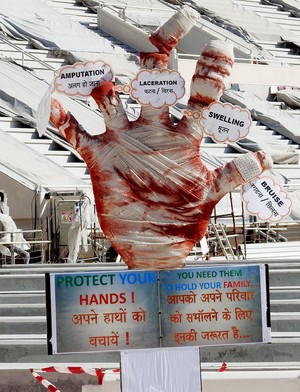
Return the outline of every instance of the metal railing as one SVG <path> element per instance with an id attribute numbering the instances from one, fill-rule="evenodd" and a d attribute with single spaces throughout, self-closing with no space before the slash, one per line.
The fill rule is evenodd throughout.
<path id="1" fill-rule="evenodd" d="M 0 235 L 2 239 L 0 237 L 0 247 L 4 247 L 9 250 L 10 256 L 5 253 L 1 252 L 2 256 L 1 264 L 6 264 L 8 260 L 10 264 L 14 265 L 16 262 L 16 257 L 22 257 L 24 264 L 29 264 L 30 261 L 45 263 L 47 250 L 49 255 L 49 247 L 52 241 L 44 239 L 44 234 L 43 230 L 15 230 L 13 231 L 0 231 Z"/>
<path id="2" fill-rule="evenodd" d="M 35 61 L 45 68 L 51 71 L 55 74 L 56 71 L 54 67 L 50 66 L 50 65 L 29 52 L 24 50 L 17 45 L 15 44 L 2 33 L 0 31 L 0 40 L 4 43 L 8 45 L 17 52 L 21 54 L 21 65 L 26 68 L 25 62 L 25 58 L 27 57 L 34 61 Z M 18 61 L 16 59 L 12 57 L 14 61 Z"/>

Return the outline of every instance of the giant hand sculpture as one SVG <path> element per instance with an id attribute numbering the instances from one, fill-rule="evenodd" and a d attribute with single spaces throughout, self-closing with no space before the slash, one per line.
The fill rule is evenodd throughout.
<path id="1" fill-rule="evenodd" d="M 155 109 L 149 106 L 143 106 L 139 118 L 135 121 L 129 121 L 112 82 L 105 82 L 93 90 L 92 95 L 103 115 L 106 125 L 106 132 L 100 135 L 92 136 L 85 132 L 71 114 L 66 112 L 57 100 L 52 99 L 51 120 L 63 135 L 80 154 L 87 164 L 91 178 L 99 222 L 103 231 L 129 268 L 142 269 L 169 269 L 181 267 L 195 243 L 205 235 L 213 208 L 225 194 L 271 167 L 271 160 L 262 152 L 246 154 L 213 171 L 208 170 L 200 159 L 200 146 L 203 134 L 193 116 L 184 116 L 177 125 L 172 123 L 167 105 L 160 109 Z M 191 85 L 191 93 L 187 109 L 192 112 L 197 111 L 220 98 L 225 88 L 223 80 L 228 75 L 233 63 L 233 53 L 232 48 L 219 41 L 212 41 L 203 51 L 198 61 Z M 185 6 L 150 37 L 150 41 L 158 48 L 159 52 L 140 54 L 141 68 L 146 69 L 167 67 L 170 51 L 189 30 L 198 16 L 192 9 Z"/>

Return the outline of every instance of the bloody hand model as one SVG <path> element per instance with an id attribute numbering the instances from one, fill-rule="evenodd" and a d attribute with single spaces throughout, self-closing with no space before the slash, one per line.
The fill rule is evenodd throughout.
<path id="1" fill-rule="evenodd" d="M 225 194 L 271 167 L 271 162 L 262 152 L 246 154 L 213 171 L 208 170 L 201 160 L 200 153 L 200 146 L 203 135 L 196 120 L 191 116 L 184 116 L 176 126 L 171 122 L 167 105 L 158 110 L 147 106 L 142 107 L 140 117 L 135 121 L 129 121 L 112 82 L 105 82 L 93 90 L 92 95 L 103 115 L 106 125 L 106 133 L 92 136 L 85 132 L 70 113 L 66 113 L 58 101 L 52 99 L 51 120 L 63 135 L 80 154 L 87 164 L 91 178 L 99 221 L 103 231 L 129 268 L 150 269 L 168 269 L 181 267 L 195 243 L 204 236 L 214 207 Z M 223 80 L 228 75 L 233 63 L 233 49 L 218 41 L 212 41 L 203 51 L 197 65 L 191 84 L 191 94 L 188 104 L 187 110 L 192 112 L 197 111 L 220 98 L 225 88 Z M 158 53 L 140 53 L 141 69 L 167 68 L 170 51 L 190 29 L 197 19 L 197 14 L 190 8 L 184 7 L 151 36 L 150 41 L 159 49 Z"/>

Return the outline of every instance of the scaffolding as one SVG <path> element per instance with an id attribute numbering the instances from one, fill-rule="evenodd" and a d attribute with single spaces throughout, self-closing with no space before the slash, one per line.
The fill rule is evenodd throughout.
<path id="1" fill-rule="evenodd" d="M 217 214 L 216 208 L 213 212 L 207 232 L 207 239 L 210 251 L 208 256 L 206 258 L 222 256 L 227 260 L 247 259 L 247 244 L 273 242 L 287 242 L 288 240 L 287 236 L 282 234 L 282 232 L 287 232 L 288 223 L 281 223 L 259 222 L 255 216 L 249 216 L 249 222 L 246 222 L 243 202 L 241 199 L 241 211 L 239 215 L 235 214 L 232 194 L 229 192 L 230 210 L 227 214 Z M 239 224 L 236 223 L 237 219 L 239 220 Z M 225 219 L 228 223 L 223 223 Z"/>

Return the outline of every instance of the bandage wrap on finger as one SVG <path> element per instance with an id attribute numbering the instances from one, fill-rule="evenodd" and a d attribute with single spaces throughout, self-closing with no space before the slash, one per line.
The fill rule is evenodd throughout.
<path id="1" fill-rule="evenodd" d="M 242 155 L 234 160 L 233 162 L 237 168 L 244 181 L 246 182 L 255 177 L 261 174 L 263 170 L 260 163 L 254 156 L 249 154 L 244 154 L 246 155 Z"/>
<path id="2" fill-rule="evenodd" d="M 195 24 L 199 18 L 199 15 L 197 11 L 185 5 L 181 8 L 179 12 L 175 13 L 166 23 L 157 30 L 149 37 L 150 41 L 154 46 L 158 48 L 160 52 L 165 53 L 169 55 L 171 51 L 176 45 L 182 37 L 186 35 Z"/>
<path id="3" fill-rule="evenodd" d="M 180 34 L 180 39 L 187 34 L 193 26 L 199 19 L 199 15 L 197 11 L 187 6 L 183 6 L 179 11 L 173 15 L 173 17 L 168 20 L 164 25 L 165 31 L 169 34 L 173 34 L 175 35 Z"/>
<path id="4" fill-rule="evenodd" d="M 229 76 L 234 62 L 234 57 L 233 48 L 231 44 L 217 40 L 211 40 L 205 47 L 197 63 L 195 73 L 192 79 L 191 86 L 191 96 L 188 104 L 192 106 L 198 105 L 202 107 L 220 99 L 225 89 L 225 78 Z"/>

